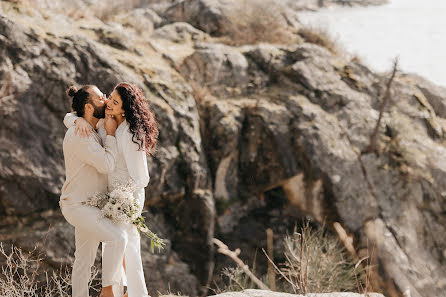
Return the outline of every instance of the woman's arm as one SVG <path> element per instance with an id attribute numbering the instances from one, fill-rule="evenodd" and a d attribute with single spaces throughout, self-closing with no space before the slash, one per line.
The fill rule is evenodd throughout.
<path id="1" fill-rule="evenodd" d="M 82 137 L 88 136 L 87 137 L 90 135 L 91 131 L 91 126 L 87 121 L 82 118 L 78 117 L 76 113 L 74 112 L 70 112 L 72 113 L 67 113 L 63 120 L 64 124 L 67 128 L 69 128 L 76 125 L 75 132 L 75 136 L 78 132 Z"/>
<path id="2" fill-rule="evenodd" d="M 76 113 L 77 112 L 70 112 L 72 113 L 67 113 L 64 118 L 63 122 L 67 129 L 75 125 L 76 120 L 79 118 Z"/>
<path id="3" fill-rule="evenodd" d="M 128 171 L 134 185 L 137 190 L 145 188 L 148 185 L 150 178 L 148 170 L 146 154 L 144 150 L 139 150 L 139 145 L 132 141 L 132 135 L 129 130 L 123 131 L 122 135 L 121 144 L 124 157 Z"/>
<path id="4" fill-rule="evenodd" d="M 97 124 L 96 129 L 97 127 L 97 131 L 99 135 L 103 141 L 104 142 L 105 142 L 106 136 L 106 131 L 104 125 L 104 119 L 100 119 Z"/>

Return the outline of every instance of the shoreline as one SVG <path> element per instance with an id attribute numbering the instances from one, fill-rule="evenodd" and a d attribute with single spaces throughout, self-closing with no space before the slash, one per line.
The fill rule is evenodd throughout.
<path id="1" fill-rule="evenodd" d="M 387 4 L 391 1 L 388 0 L 309 0 L 304 3 L 300 4 L 290 4 L 294 9 L 300 12 L 304 11 L 311 12 L 316 12 L 322 9 L 338 7 L 360 7 L 375 6 L 379 6 Z"/>

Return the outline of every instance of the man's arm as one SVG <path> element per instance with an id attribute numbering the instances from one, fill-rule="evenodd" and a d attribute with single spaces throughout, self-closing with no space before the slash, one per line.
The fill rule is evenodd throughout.
<path id="1" fill-rule="evenodd" d="M 107 134 L 103 148 L 97 140 L 96 140 L 94 135 L 90 135 L 89 137 L 85 138 L 78 136 L 74 136 L 74 140 L 72 144 L 75 151 L 79 159 L 83 162 L 96 168 L 100 173 L 107 174 L 114 171 L 117 154 L 117 150 L 116 137 Z"/>

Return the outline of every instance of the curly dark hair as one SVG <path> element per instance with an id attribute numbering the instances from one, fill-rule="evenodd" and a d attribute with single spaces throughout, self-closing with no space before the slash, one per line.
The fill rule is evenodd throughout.
<path id="1" fill-rule="evenodd" d="M 120 96 L 122 101 L 122 108 L 124 111 L 126 120 L 129 124 L 129 131 L 133 134 L 132 141 L 139 145 L 140 150 L 144 147 L 147 155 L 154 155 L 156 148 L 159 131 L 155 116 L 150 107 L 147 100 L 144 95 L 142 90 L 136 85 L 124 82 L 119 84 L 114 88 Z"/>

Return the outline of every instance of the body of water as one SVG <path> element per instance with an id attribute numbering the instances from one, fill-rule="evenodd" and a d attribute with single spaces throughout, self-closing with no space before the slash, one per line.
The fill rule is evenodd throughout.
<path id="1" fill-rule="evenodd" d="M 446 0 L 392 0 L 389 4 L 375 7 L 341 8 L 324 9 L 317 12 L 304 12 L 297 14 L 304 24 L 325 29 L 351 54 L 356 54 L 363 61 L 373 69 L 380 71 L 390 70 L 393 58 L 398 55 L 400 59 L 400 67 L 403 71 L 416 73 L 427 78 L 435 83 L 446 87 Z"/>

